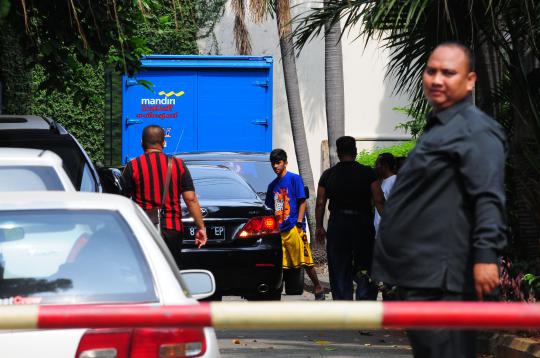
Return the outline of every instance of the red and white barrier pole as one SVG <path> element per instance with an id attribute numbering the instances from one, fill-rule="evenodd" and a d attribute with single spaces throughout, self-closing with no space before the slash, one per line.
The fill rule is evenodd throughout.
<path id="1" fill-rule="evenodd" d="M 37 305 L 0 306 L 0 329 L 34 329 L 140 327 L 174 326 L 185 327 L 209 327 L 235 329 L 358 329 L 395 328 L 432 328 L 511 329 L 540 328 L 540 304 L 508 303 L 449 302 L 349 302 L 345 301 L 317 302 L 295 301 L 297 302 L 221 302 L 203 303 L 196 305 L 173 306 L 113 305 L 108 306 L 90 305 Z"/>

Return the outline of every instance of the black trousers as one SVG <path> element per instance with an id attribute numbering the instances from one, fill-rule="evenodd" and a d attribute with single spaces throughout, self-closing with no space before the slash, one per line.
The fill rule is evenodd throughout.
<path id="1" fill-rule="evenodd" d="M 413 350 L 413 354 L 415 358 L 476 358 L 476 331 L 459 330 L 431 329 L 433 330 L 413 330 L 407 331 L 408 337 Z M 458 293 L 446 292 L 442 290 L 436 289 L 398 288 L 398 295 L 400 300 L 407 301 L 465 301 L 474 300 L 474 296 Z"/>
<path id="2" fill-rule="evenodd" d="M 332 296 L 334 300 L 353 300 L 353 280 L 357 285 L 355 296 L 356 300 L 376 300 L 378 291 L 376 286 L 370 279 L 368 275 L 363 275 L 362 272 L 366 272 L 370 269 L 372 257 L 374 233 L 373 226 L 369 219 L 361 215 L 352 215 L 332 212 L 329 219 L 327 234 L 327 252 L 329 275 Z"/>
<path id="3" fill-rule="evenodd" d="M 162 229 L 161 231 L 161 235 L 164 240 L 176 263 L 178 268 L 181 269 L 181 254 L 183 238 L 184 237 L 183 232 L 179 231 L 170 230 Z"/>

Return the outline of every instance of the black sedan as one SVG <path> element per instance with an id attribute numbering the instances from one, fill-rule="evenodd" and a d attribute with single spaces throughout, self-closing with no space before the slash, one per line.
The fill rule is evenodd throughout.
<path id="1" fill-rule="evenodd" d="M 188 165 L 200 204 L 207 230 L 208 243 L 199 250 L 194 245 L 195 228 L 186 208 L 183 208 L 183 220 L 185 237 L 182 252 L 182 269 L 197 268 L 211 270 L 216 280 L 216 290 L 215 299 L 220 299 L 222 295 L 238 295 L 250 300 L 277 300 L 281 299 L 282 283 L 282 245 L 277 223 L 271 210 L 267 208 L 252 188 L 239 175 L 225 167 L 205 165 Z"/>
<path id="2" fill-rule="evenodd" d="M 264 200 L 268 185 L 276 176 L 271 166 L 269 159 L 269 153 L 251 152 L 194 152 L 190 153 L 179 153 L 178 156 L 187 164 L 204 164 L 225 166 L 241 176 L 250 184 L 260 197 Z"/>

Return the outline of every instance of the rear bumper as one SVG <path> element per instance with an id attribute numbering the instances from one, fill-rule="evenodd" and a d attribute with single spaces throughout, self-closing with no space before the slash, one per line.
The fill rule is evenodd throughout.
<path id="1" fill-rule="evenodd" d="M 257 294 L 260 286 L 265 284 L 271 290 L 279 289 L 282 282 L 282 254 L 281 241 L 279 245 L 273 244 L 268 244 L 263 241 L 257 245 L 250 247 L 223 247 L 183 248 L 181 258 L 181 269 L 203 269 L 211 271 L 216 281 L 216 294 L 223 295 L 237 295 L 244 296 Z"/>

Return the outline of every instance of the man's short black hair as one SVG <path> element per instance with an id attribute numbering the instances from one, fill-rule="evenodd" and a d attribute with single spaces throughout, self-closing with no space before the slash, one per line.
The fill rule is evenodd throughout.
<path id="1" fill-rule="evenodd" d="M 343 137 L 339 137 L 336 141 L 336 147 L 338 156 L 348 155 L 356 157 L 357 154 L 356 141 L 353 137 L 349 136 L 341 136 Z"/>
<path id="2" fill-rule="evenodd" d="M 391 171 L 395 173 L 397 169 L 397 166 L 396 159 L 393 154 L 387 152 L 379 154 L 378 159 L 377 159 L 382 166 L 384 166 L 388 167 Z"/>
<path id="3" fill-rule="evenodd" d="M 272 151 L 270 154 L 270 161 L 272 164 L 275 163 L 282 161 L 287 162 L 287 153 L 282 149 L 278 148 L 273 150 Z"/>
<path id="4" fill-rule="evenodd" d="M 148 125 L 143 129 L 142 138 L 142 142 L 144 147 L 154 146 L 158 145 L 162 146 L 165 139 L 165 134 L 163 128 L 157 125 Z"/>
<path id="5" fill-rule="evenodd" d="M 475 58 L 474 54 L 468 46 L 461 42 L 456 40 L 451 40 L 449 41 L 445 41 L 437 45 L 435 49 L 436 49 L 440 47 L 455 47 L 460 49 L 465 55 L 468 61 L 469 65 L 469 72 L 474 72 L 475 70 Z"/>

